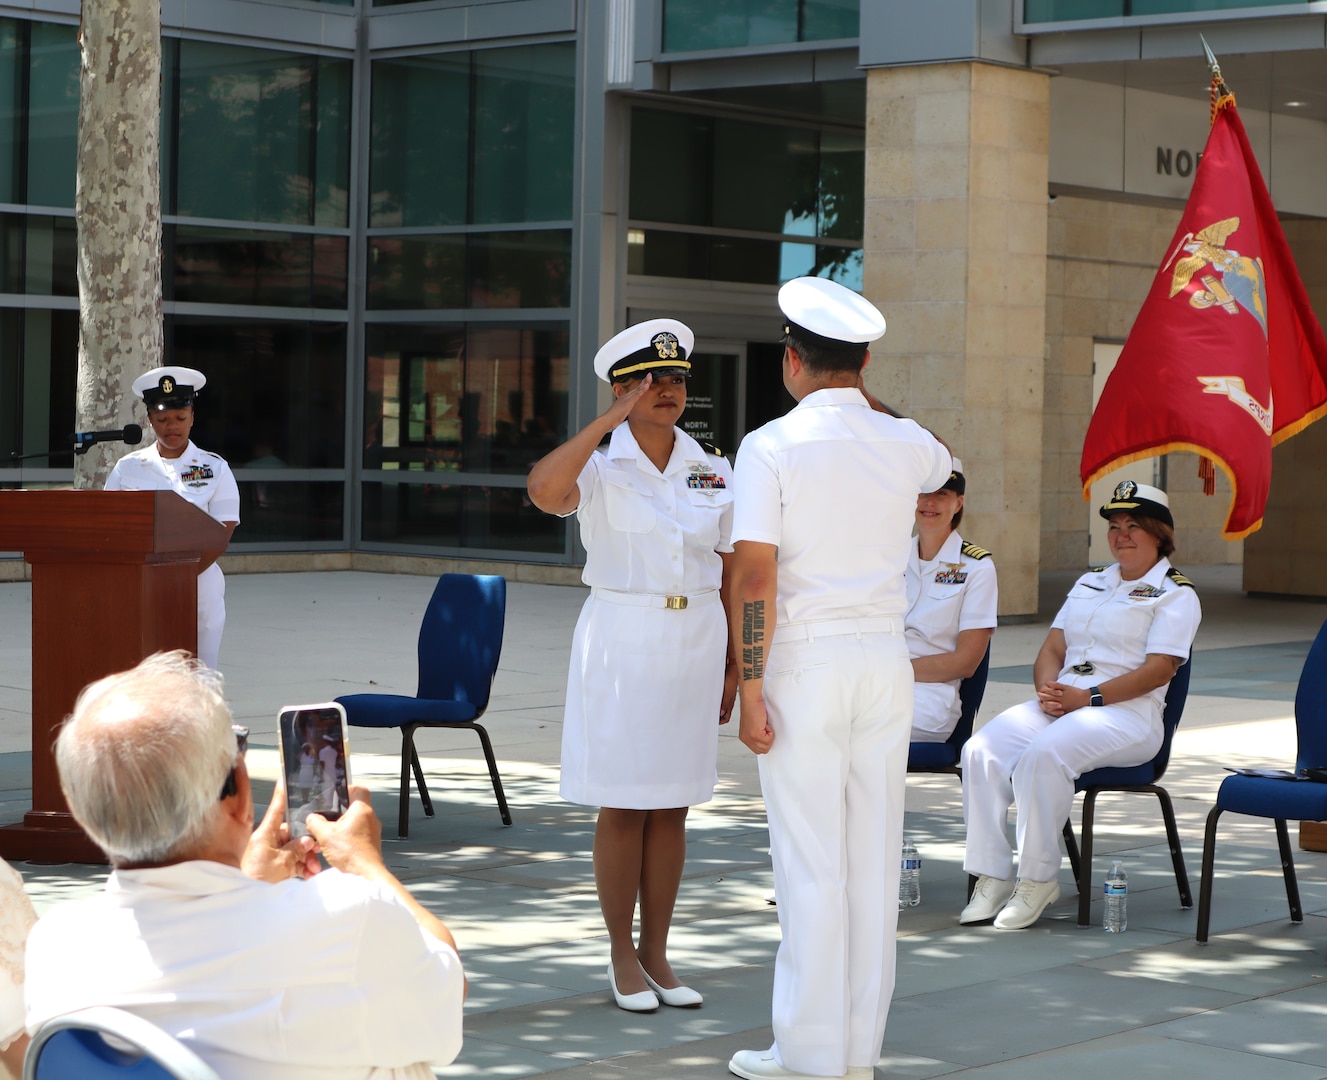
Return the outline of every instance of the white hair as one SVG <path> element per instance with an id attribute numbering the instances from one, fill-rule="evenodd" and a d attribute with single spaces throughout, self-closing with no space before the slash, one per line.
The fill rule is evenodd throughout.
<path id="1" fill-rule="evenodd" d="M 219 813 L 219 794 L 238 756 L 229 711 L 222 695 L 222 677 L 184 651 L 154 654 L 129 671 L 109 676 L 85 687 L 60 732 L 55 749 L 61 785 L 75 819 L 117 865 L 179 861 L 199 845 Z"/>

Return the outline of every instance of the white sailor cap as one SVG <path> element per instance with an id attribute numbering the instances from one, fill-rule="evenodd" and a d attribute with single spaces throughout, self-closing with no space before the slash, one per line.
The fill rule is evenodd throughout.
<path id="1" fill-rule="evenodd" d="M 883 336 L 886 329 L 886 320 L 874 305 L 859 294 L 831 280 L 814 277 L 792 279 L 781 287 L 778 294 L 778 304 L 785 318 L 783 336 L 793 335 L 804 340 L 806 344 L 829 348 L 861 347 Z"/>
<path id="2" fill-rule="evenodd" d="M 206 385 L 206 377 L 196 369 L 174 366 L 166 366 L 154 369 L 136 378 L 132 384 L 132 389 L 136 396 L 144 401 L 150 411 L 162 411 L 168 409 L 181 408 L 191 405 L 197 392 Z"/>
<path id="3" fill-rule="evenodd" d="M 1174 524 L 1166 492 L 1158 488 L 1126 480 L 1116 486 L 1111 497 L 1098 511 L 1103 518 L 1109 519 L 1112 514 L 1126 512 L 1135 517 L 1146 516 L 1159 520 L 1173 528 Z"/>
<path id="4" fill-rule="evenodd" d="M 951 490 L 960 495 L 965 494 L 966 481 L 961 460 L 953 456 L 950 476 L 938 490 Z"/>
<path id="5" fill-rule="evenodd" d="M 681 322 L 673 319 L 656 319 L 636 324 L 618 333 L 600 348 L 594 359 L 594 368 L 597 375 L 609 383 L 631 378 L 642 378 L 647 374 L 689 374 L 691 366 L 689 358 L 694 346 L 694 335 L 691 329 Z"/>

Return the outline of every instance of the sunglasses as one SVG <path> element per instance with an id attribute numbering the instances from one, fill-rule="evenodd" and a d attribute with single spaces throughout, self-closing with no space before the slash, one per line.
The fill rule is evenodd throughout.
<path id="1" fill-rule="evenodd" d="M 241 725 L 232 725 L 232 731 L 235 735 L 237 747 L 237 760 L 246 754 L 248 745 L 249 729 Z M 223 786 L 219 798 L 223 800 L 233 796 L 237 793 L 236 772 L 234 767 L 232 767 Z"/>

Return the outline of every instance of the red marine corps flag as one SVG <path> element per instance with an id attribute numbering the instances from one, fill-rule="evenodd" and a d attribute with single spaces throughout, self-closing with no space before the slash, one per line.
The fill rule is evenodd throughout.
<path id="1" fill-rule="evenodd" d="M 1327 413 L 1327 341 L 1313 312 L 1235 106 L 1214 65 L 1212 127 L 1181 222 L 1092 417 L 1079 466 L 1086 499 L 1092 481 L 1134 460 L 1183 449 L 1202 455 L 1210 495 L 1211 461 L 1229 476 L 1234 493 L 1222 537 L 1240 540 L 1260 527 L 1270 486 L 1272 448 Z"/>

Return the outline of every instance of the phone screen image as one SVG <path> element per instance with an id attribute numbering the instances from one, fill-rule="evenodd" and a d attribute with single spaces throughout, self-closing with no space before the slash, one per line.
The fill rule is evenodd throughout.
<path id="1" fill-rule="evenodd" d="M 344 708 L 335 703 L 283 707 L 278 716 L 278 735 L 287 796 L 287 817 L 292 837 L 307 835 L 306 817 L 314 812 L 334 821 L 349 805 L 350 772 Z"/>

